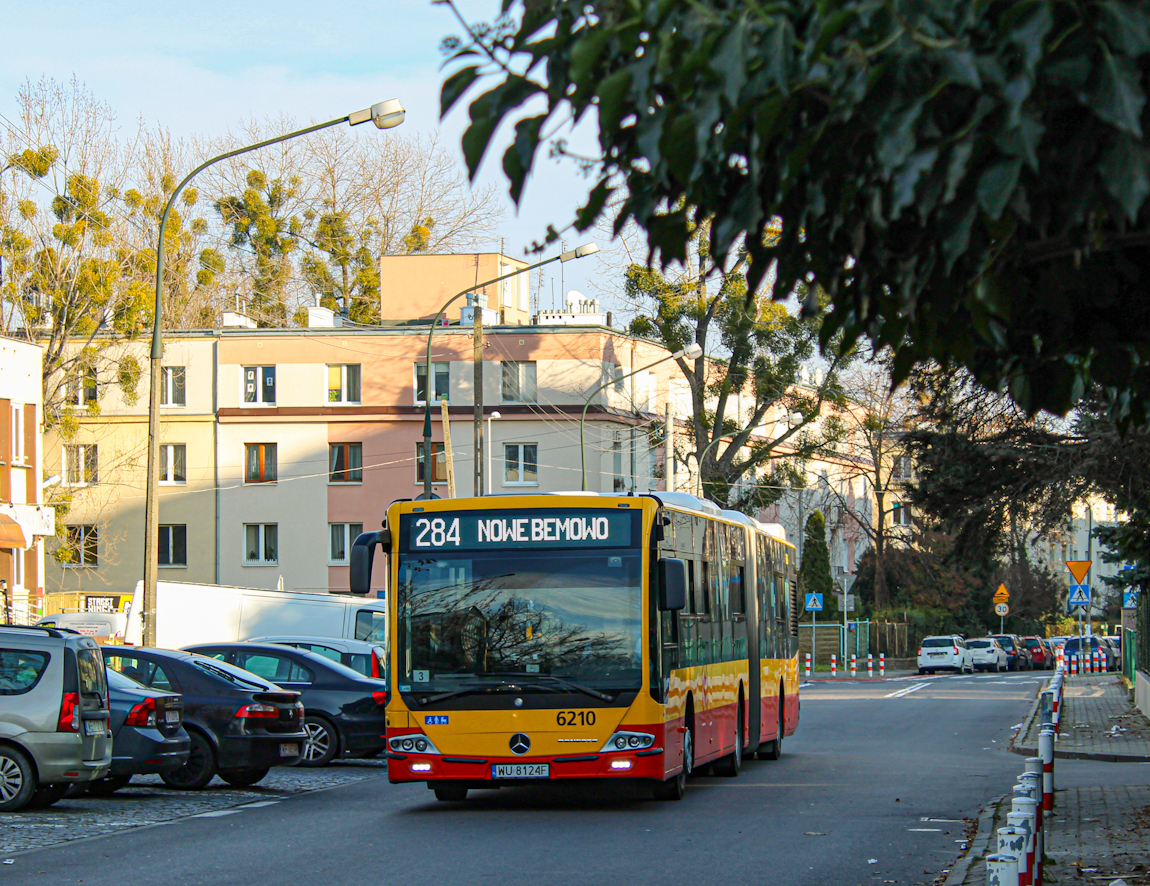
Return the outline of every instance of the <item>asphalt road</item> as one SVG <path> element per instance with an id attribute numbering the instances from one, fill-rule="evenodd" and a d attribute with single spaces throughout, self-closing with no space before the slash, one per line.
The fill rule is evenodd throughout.
<path id="1" fill-rule="evenodd" d="M 0 867 L 0 885 L 114 882 L 136 885 L 320 883 L 324 886 L 414 884 L 593 884 L 606 883 L 797 886 L 885 883 L 929 884 L 958 857 L 966 826 L 989 798 L 1009 791 L 1023 759 L 1005 750 L 1014 726 L 1021 722 L 1043 673 L 1006 676 L 944 677 L 849 683 L 816 682 L 803 688 L 800 730 L 787 741 L 781 762 L 748 762 L 737 779 L 697 777 L 682 803 L 648 801 L 648 791 L 620 785 L 542 785 L 471 793 L 465 804 L 439 804 L 422 785 L 392 786 L 382 777 L 274 802 L 262 803 L 17 855 L 13 864 Z M 1093 778 L 1091 765 L 1065 773 L 1072 780 Z"/>

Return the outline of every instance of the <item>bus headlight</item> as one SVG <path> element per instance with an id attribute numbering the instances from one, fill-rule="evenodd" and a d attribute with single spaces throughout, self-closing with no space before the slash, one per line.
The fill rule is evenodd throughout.
<path id="1" fill-rule="evenodd" d="M 649 748 L 654 744 L 655 737 L 651 734 L 626 731 L 619 731 L 610 736 L 600 752 L 611 752 L 625 750 L 637 750 Z"/>
<path id="2" fill-rule="evenodd" d="M 397 752 L 438 755 L 440 753 L 428 737 L 418 734 L 412 734 L 388 739 L 388 747 L 390 751 Z"/>

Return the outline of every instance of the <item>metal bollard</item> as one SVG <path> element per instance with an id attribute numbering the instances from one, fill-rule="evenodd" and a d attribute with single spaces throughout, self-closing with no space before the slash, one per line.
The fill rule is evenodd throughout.
<path id="1" fill-rule="evenodd" d="M 852 653 L 850 663 L 850 667 L 851 677 L 854 678 L 857 676 L 857 655 Z"/>
<path id="2" fill-rule="evenodd" d="M 873 654 L 868 653 L 868 677 L 873 678 L 874 674 L 874 669 Z"/>
<path id="3" fill-rule="evenodd" d="M 810 652 L 806 653 L 805 661 L 806 669 L 805 667 L 806 678 L 810 679 L 812 670 L 812 657 Z"/>
<path id="4" fill-rule="evenodd" d="M 1042 725 L 1052 724 L 1053 720 L 1054 696 L 1054 690 L 1046 689 L 1040 693 L 1040 721 Z"/>
<path id="5" fill-rule="evenodd" d="M 1043 768 L 1043 807 L 1044 813 L 1052 812 L 1054 800 L 1054 727 L 1046 727 L 1040 732 L 1039 741 L 1039 755 L 1042 760 Z"/>
<path id="6" fill-rule="evenodd" d="M 1019 886 L 1018 865 L 1018 858 L 1014 855 L 1005 854 L 1000 852 L 986 857 L 987 878 L 986 882 L 987 886 Z"/>
<path id="7" fill-rule="evenodd" d="M 1035 801 L 1034 807 L 1035 823 L 1032 871 L 1032 882 L 1037 886 L 1041 886 L 1042 878 L 1042 862 L 1044 847 L 1044 819 L 1042 791 L 1042 761 L 1040 757 L 1026 758 L 1026 771 L 1020 780 L 1026 781 L 1033 787 L 1034 793 L 1032 797 Z"/>
<path id="8" fill-rule="evenodd" d="M 1024 856 L 1020 855 L 1019 873 L 1021 886 L 1032 886 L 1035 882 L 1035 868 L 1037 825 L 1037 821 L 1035 809 L 1036 805 L 1034 800 L 1027 797 L 1020 797 L 1016 796 L 1012 803 L 1012 811 L 1007 816 L 1008 826 L 1024 829 L 1027 835 L 1026 852 Z"/>
<path id="9" fill-rule="evenodd" d="M 832 653 L 831 660 L 831 667 L 832 677 L 837 677 L 837 655 Z"/>
<path id="10" fill-rule="evenodd" d="M 885 653 L 880 653 L 880 677 L 885 677 Z"/>

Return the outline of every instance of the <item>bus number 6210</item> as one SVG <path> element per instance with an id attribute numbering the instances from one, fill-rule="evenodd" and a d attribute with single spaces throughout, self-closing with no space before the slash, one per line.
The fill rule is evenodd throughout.
<path id="1" fill-rule="evenodd" d="M 595 726 L 596 718 L 594 711 L 559 711 L 557 714 L 557 724 L 560 726 Z"/>

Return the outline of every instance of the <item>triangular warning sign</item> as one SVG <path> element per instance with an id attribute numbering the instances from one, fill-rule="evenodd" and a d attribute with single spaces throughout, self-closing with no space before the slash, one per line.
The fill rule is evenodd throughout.
<path id="1" fill-rule="evenodd" d="M 996 603 L 1004 603 L 1009 601 L 1009 592 L 1004 584 L 1000 584 L 997 589 L 993 597 L 993 601 Z"/>
<path id="2" fill-rule="evenodd" d="M 1092 564 L 1091 560 L 1077 560 L 1073 561 L 1066 561 L 1066 566 L 1074 577 L 1077 584 L 1083 584 Z"/>

